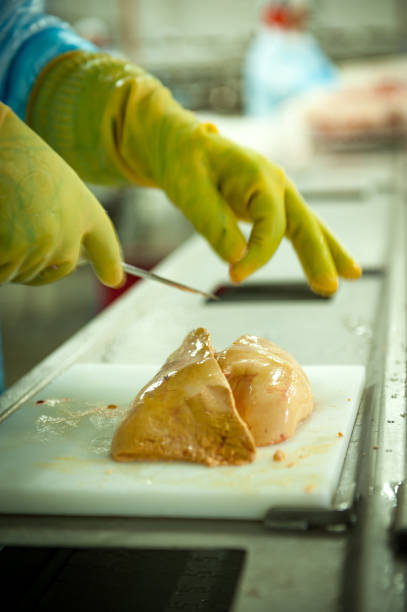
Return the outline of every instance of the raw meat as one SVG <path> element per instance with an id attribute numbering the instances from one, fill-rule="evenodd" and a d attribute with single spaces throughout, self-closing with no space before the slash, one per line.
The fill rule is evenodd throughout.
<path id="1" fill-rule="evenodd" d="M 230 387 L 217 362 L 208 330 L 199 328 L 188 334 L 180 348 L 170 355 L 158 374 L 138 393 L 126 418 L 120 425 L 113 438 L 111 450 L 113 458 L 118 461 L 147 460 L 177 460 L 201 463 L 211 466 L 244 464 L 253 461 L 255 454 L 255 445 L 247 426 L 238 414 Z"/>
<path id="2" fill-rule="evenodd" d="M 248 425 L 257 446 L 269 445 L 283 441 L 293 435 L 299 423 L 309 416 L 313 408 L 313 396 L 310 384 L 304 371 L 294 358 L 288 353 L 268 340 L 253 335 L 245 335 L 236 340 L 232 345 L 217 355 L 218 362 L 230 384 L 236 403 L 236 407 L 242 418 Z"/>

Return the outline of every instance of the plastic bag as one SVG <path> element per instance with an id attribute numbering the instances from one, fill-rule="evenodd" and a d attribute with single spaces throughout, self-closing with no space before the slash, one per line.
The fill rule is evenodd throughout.
<path id="1" fill-rule="evenodd" d="M 336 82 L 337 72 L 333 64 L 326 56 L 313 36 L 296 22 L 294 27 L 290 19 L 289 9 L 285 6 L 278 8 L 272 6 L 268 8 L 263 16 L 263 22 L 246 55 L 243 74 L 244 89 L 243 94 L 245 114 L 263 116 L 274 112 L 280 105 L 289 99 L 309 91 L 326 85 L 330 85 Z"/>

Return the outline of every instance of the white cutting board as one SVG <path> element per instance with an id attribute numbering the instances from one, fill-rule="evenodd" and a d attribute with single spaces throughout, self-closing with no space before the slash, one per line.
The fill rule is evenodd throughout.
<path id="1" fill-rule="evenodd" d="M 45 514 L 198 517 L 245 519 L 263 519 L 268 509 L 280 506 L 329 508 L 336 488 L 364 385 L 365 370 L 363 366 L 305 366 L 315 397 L 315 410 L 307 422 L 301 425 L 292 438 L 280 444 L 258 450 L 255 462 L 245 466 L 211 468 L 195 464 L 142 462 L 116 463 L 109 456 L 110 440 L 130 401 L 159 368 L 154 366 L 95 364 L 76 364 L 0 425 L 0 512 Z M 282 462 L 273 461 L 273 456 L 277 449 L 283 450 L 286 457 Z M 117 409 L 106 408 L 109 403 L 119 405 Z"/>

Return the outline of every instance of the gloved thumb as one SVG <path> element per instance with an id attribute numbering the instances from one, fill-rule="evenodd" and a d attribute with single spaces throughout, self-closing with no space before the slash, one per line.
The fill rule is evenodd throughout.
<path id="1" fill-rule="evenodd" d="M 108 216 L 100 205 L 95 222 L 91 230 L 84 235 L 81 251 L 81 258 L 86 258 L 92 265 L 96 274 L 101 282 L 107 286 L 116 288 L 122 286 L 125 280 L 125 275 L 122 266 L 122 252 L 120 244 L 113 225 Z"/>

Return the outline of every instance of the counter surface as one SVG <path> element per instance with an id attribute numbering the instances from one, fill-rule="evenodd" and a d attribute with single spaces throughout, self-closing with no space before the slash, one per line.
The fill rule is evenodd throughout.
<path id="1" fill-rule="evenodd" d="M 405 475 L 405 403 L 406 211 L 405 155 L 392 153 L 347 161 L 348 173 L 341 168 L 348 193 L 354 178 L 363 175 L 370 186 L 368 192 L 355 187 L 351 200 L 337 192 L 323 197 L 323 184 L 318 199 L 310 202 L 360 261 L 365 275 L 358 282 L 343 282 L 333 299 L 320 299 L 310 294 L 291 246 L 284 241 L 275 257 L 247 283 L 267 286 L 253 299 L 243 292 L 215 303 L 143 280 L 14 385 L 0 399 L 2 421 L 74 363 L 143 364 L 161 363 L 192 327 L 205 326 L 212 332 L 215 346 L 225 346 L 245 332 L 267 337 L 293 354 L 300 363 L 316 365 L 363 365 L 366 369 L 365 390 L 332 508 L 337 512 L 319 518 L 293 522 L 270 518 L 267 522 L 113 517 L 0 515 L 0 540 L 5 544 L 58 546 L 184 548 L 237 548 L 246 550 L 246 564 L 235 595 L 234 612 L 257 611 L 268 609 L 293 610 L 301 600 L 304 610 L 404 610 L 405 568 L 393 545 L 406 525 L 398 500 Z M 197 235 L 156 268 L 157 273 L 211 292 L 228 284 L 227 268 Z M 393 529 L 396 514 L 398 531 Z M 326 168 L 320 176 L 329 177 Z"/>

